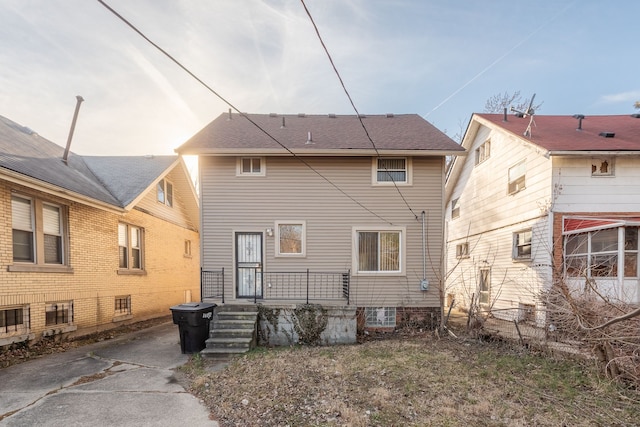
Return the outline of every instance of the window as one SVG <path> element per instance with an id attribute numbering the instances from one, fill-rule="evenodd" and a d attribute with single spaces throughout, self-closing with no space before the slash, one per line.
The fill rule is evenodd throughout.
<path id="1" fill-rule="evenodd" d="M 516 260 L 531 260 L 532 236 L 532 232 L 531 229 L 519 232 L 513 234 L 513 249 L 512 258 Z"/>
<path id="2" fill-rule="evenodd" d="M 131 315 L 131 298 L 130 294 L 125 296 L 115 296 L 115 316 L 124 316 Z"/>
<path id="3" fill-rule="evenodd" d="M 65 245 L 66 236 L 63 222 L 64 210 L 62 206 L 44 202 L 38 199 L 13 195 L 11 200 L 12 206 L 13 261 L 17 263 L 30 263 L 39 266 L 50 266 L 66 264 Z M 19 268 L 11 266 L 10 270 L 18 270 Z"/>
<path id="4" fill-rule="evenodd" d="M 611 157 L 607 157 L 605 158 L 593 158 L 591 162 L 591 176 L 614 176 L 614 159 Z"/>
<path id="5" fill-rule="evenodd" d="M 585 277 L 618 277 L 618 227 L 565 236 L 565 269 L 568 276 Z M 637 263 L 637 228 L 628 228 L 625 233 L 629 238 L 629 242 L 636 242 L 635 248 L 629 248 L 629 262 Z M 629 266 L 629 271 L 637 274 L 637 266 Z M 628 253 L 625 249 L 625 258 Z"/>
<path id="6" fill-rule="evenodd" d="M 238 158 L 237 167 L 237 175 L 242 176 L 265 176 L 265 157 L 244 157 Z"/>
<path id="7" fill-rule="evenodd" d="M 489 140 L 479 146 L 475 151 L 475 165 L 479 165 L 478 164 L 483 162 L 490 157 L 490 153 L 491 143 Z"/>
<path id="8" fill-rule="evenodd" d="M 173 207 L 173 184 L 168 181 L 162 178 L 157 185 L 157 201 L 169 207 Z"/>
<path id="9" fill-rule="evenodd" d="M 404 244 L 402 236 L 405 230 L 369 230 L 365 229 L 361 230 L 356 229 L 354 239 L 355 239 L 354 270 L 358 273 L 403 273 L 403 263 Z"/>
<path id="10" fill-rule="evenodd" d="M 526 171 L 525 162 L 521 160 L 521 162 L 510 168 L 509 167 L 508 176 L 509 181 L 508 188 L 508 194 L 514 194 L 524 189 L 525 187 L 525 175 Z"/>
<path id="11" fill-rule="evenodd" d="M 46 318 L 46 326 L 50 326 L 61 325 L 69 324 L 73 322 L 73 307 L 72 302 L 66 301 L 68 302 L 60 302 L 50 303 L 46 304 L 45 314 Z"/>
<path id="12" fill-rule="evenodd" d="M 487 309 L 490 304 L 490 269 L 486 268 L 480 268 L 479 271 L 479 304 L 483 309 Z"/>
<path id="13" fill-rule="evenodd" d="M 397 184 L 411 184 L 410 161 L 406 158 L 382 158 L 378 157 L 373 159 L 374 184 L 390 185 Z"/>
<path id="14" fill-rule="evenodd" d="M 460 215 L 460 207 L 459 198 L 457 198 L 452 200 L 451 207 L 451 218 L 454 219 L 459 217 Z"/>
<path id="15" fill-rule="evenodd" d="M 143 229 L 128 224 L 120 223 L 118 225 L 119 264 L 120 272 L 127 271 L 142 271 L 144 267 L 143 250 Z"/>
<path id="16" fill-rule="evenodd" d="M 184 245 L 184 256 L 189 257 L 191 257 L 192 253 L 191 252 L 191 241 L 189 240 L 185 240 Z"/>
<path id="17" fill-rule="evenodd" d="M 20 306 L 18 307 L 7 307 L 0 309 L 0 336 L 7 335 L 15 335 L 27 332 L 28 328 L 28 321 L 29 311 L 28 307 Z"/>
<path id="18" fill-rule="evenodd" d="M 396 323 L 396 307 L 364 307 L 365 317 L 365 326 L 370 327 L 395 327 Z"/>
<path id="19" fill-rule="evenodd" d="M 276 250 L 278 256 L 305 256 L 305 222 L 277 222 L 276 225 Z"/>
<path id="20" fill-rule="evenodd" d="M 456 257 L 459 258 L 468 258 L 469 256 L 469 249 L 468 242 L 463 242 L 465 243 L 457 244 L 456 247 Z"/>

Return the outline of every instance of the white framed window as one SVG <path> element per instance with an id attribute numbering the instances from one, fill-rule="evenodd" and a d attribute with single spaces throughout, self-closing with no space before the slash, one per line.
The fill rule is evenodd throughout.
<path id="1" fill-rule="evenodd" d="M 66 217 L 64 208 L 62 206 L 46 202 L 39 199 L 16 195 L 12 195 L 11 201 L 12 209 L 12 216 L 13 262 L 18 263 L 30 263 L 38 266 L 63 265 L 67 263 L 66 248 L 67 235 L 64 221 Z"/>
<path id="2" fill-rule="evenodd" d="M 45 313 L 45 322 L 46 326 L 67 325 L 73 323 L 73 301 L 65 301 L 63 302 L 55 302 L 46 304 Z"/>
<path id="3" fill-rule="evenodd" d="M 116 296 L 114 300 L 115 304 L 115 308 L 114 312 L 115 316 L 124 316 L 131 315 L 132 312 L 131 307 L 131 295 L 123 295 L 119 296 Z"/>
<path id="4" fill-rule="evenodd" d="M 482 144 L 475 150 L 475 165 L 477 165 L 483 162 L 489 158 L 491 153 L 491 143 L 489 139 Z"/>
<path id="5" fill-rule="evenodd" d="M 529 229 L 514 233 L 513 234 L 513 243 L 512 258 L 515 260 L 530 260 L 532 255 L 532 231 L 533 230 Z"/>
<path id="6" fill-rule="evenodd" d="M 525 183 L 526 167 L 524 159 L 512 167 L 508 171 L 508 194 L 514 194 L 526 188 Z"/>
<path id="7" fill-rule="evenodd" d="M 480 307 L 486 310 L 490 307 L 491 299 L 490 301 L 491 296 L 490 292 L 491 290 L 490 279 L 491 281 L 490 268 L 480 268 L 478 272 L 478 289 L 479 293 L 478 300 Z"/>
<path id="8" fill-rule="evenodd" d="M 619 262 L 623 263 L 622 270 L 625 277 L 638 277 L 638 227 L 629 226 L 602 229 L 566 235 L 564 240 L 564 253 L 565 271 L 568 276 L 579 277 L 600 277 L 607 278 L 618 277 Z"/>
<path id="9" fill-rule="evenodd" d="M 596 177 L 610 176 L 614 176 L 614 157 L 601 157 L 599 158 L 591 158 L 591 176 Z"/>
<path id="10" fill-rule="evenodd" d="M 469 249 L 468 242 L 464 242 L 456 245 L 456 258 L 468 258 L 469 256 Z"/>
<path id="11" fill-rule="evenodd" d="M 236 176 L 266 176 L 266 164 L 265 157 L 240 157 L 237 159 L 236 172 Z"/>
<path id="12" fill-rule="evenodd" d="M 372 180 L 375 185 L 410 185 L 412 181 L 412 172 L 411 167 L 412 163 L 410 158 L 402 157 L 374 157 L 372 165 Z"/>
<path id="13" fill-rule="evenodd" d="M 451 218 L 454 219 L 459 217 L 460 215 L 460 207 L 459 198 L 457 198 L 452 200 L 451 205 Z"/>
<path id="14" fill-rule="evenodd" d="M 143 243 L 144 233 L 142 228 L 123 223 L 118 223 L 119 267 L 119 273 L 130 272 L 139 272 L 144 270 L 144 262 Z"/>
<path id="15" fill-rule="evenodd" d="M 276 241 L 276 256 L 295 256 L 304 257 L 306 254 L 306 221 L 281 221 L 275 223 Z"/>
<path id="16" fill-rule="evenodd" d="M 353 271 L 355 275 L 372 274 L 383 274 L 400 275 L 404 274 L 405 232 L 404 227 L 373 228 L 361 227 L 353 227 L 354 251 L 353 257 L 354 261 Z"/>
<path id="17" fill-rule="evenodd" d="M 165 179 L 161 179 L 157 185 L 157 201 L 169 207 L 173 207 L 173 199 L 174 201 L 173 192 L 173 184 Z"/>
<path id="18" fill-rule="evenodd" d="M 29 331 L 29 306 L 6 306 L 0 308 L 0 337 L 4 337 L 24 334 Z"/>

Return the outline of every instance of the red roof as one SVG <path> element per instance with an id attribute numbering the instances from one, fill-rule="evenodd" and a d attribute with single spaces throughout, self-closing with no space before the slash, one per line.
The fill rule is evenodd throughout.
<path id="1" fill-rule="evenodd" d="M 523 135 L 530 121 L 530 117 L 519 118 L 513 115 L 508 115 L 505 123 L 503 114 L 477 114 L 477 116 L 487 120 L 550 151 L 640 151 L 640 119 L 627 115 L 585 116 L 581 124 L 581 130 L 577 130 L 580 121 L 572 116 L 534 115 L 530 136 Z M 612 133 L 616 136 L 608 138 L 599 135 L 604 132 Z"/>
<path id="2" fill-rule="evenodd" d="M 176 150 L 183 154 L 228 153 L 251 150 L 272 153 L 282 152 L 283 148 L 278 142 L 297 153 L 312 153 L 324 152 L 348 155 L 349 151 L 374 150 L 357 116 L 353 115 L 288 115 L 266 114 L 247 114 L 248 117 L 279 142 L 273 140 L 247 119 L 236 113 L 231 114 L 225 113 L 218 117 Z M 385 151 L 393 150 L 423 152 L 426 156 L 431 152 L 446 153 L 464 152 L 462 147 L 419 115 L 415 114 L 390 115 L 369 115 L 362 117 L 362 122 L 378 150 Z M 307 143 L 310 132 L 312 143 Z"/>

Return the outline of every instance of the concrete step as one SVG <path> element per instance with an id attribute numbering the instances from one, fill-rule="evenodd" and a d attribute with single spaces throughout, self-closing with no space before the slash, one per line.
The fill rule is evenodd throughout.
<path id="1" fill-rule="evenodd" d="M 230 328 L 226 329 L 211 329 L 209 334 L 210 338 L 249 338 L 249 339 L 253 338 L 255 332 L 253 328 L 234 329 Z"/>
<path id="2" fill-rule="evenodd" d="M 237 319 L 218 319 L 210 323 L 210 329 L 254 329 L 256 324 L 256 319 L 251 320 Z"/>
<path id="3" fill-rule="evenodd" d="M 235 348 L 248 349 L 251 347 L 252 339 L 242 338 L 210 338 L 206 340 L 206 348 Z"/>
<path id="4" fill-rule="evenodd" d="M 227 359 L 233 355 L 246 353 L 251 349 L 247 348 L 237 349 L 235 348 L 205 348 L 199 353 L 208 358 L 214 358 Z"/>
<path id="5" fill-rule="evenodd" d="M 242 312 L 228 311 L 226 312 L 216 312 L 215 314 L 219 320 L 251 320 L 255 322 L 257 318 L 257 313 L 249 312 Z"/>
<path id="6" fill-rule="evenodd" d="M 258 308 L 254 305 L 232 305 L 226 304 L 217 306 L 215 310 L 218 312 L 237 312 L 258 313 Z"/>

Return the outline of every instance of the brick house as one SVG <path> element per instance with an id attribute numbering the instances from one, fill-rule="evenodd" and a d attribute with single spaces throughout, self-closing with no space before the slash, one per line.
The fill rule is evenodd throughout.
<path id="1" fill-rule="evenodd" d="M 71 153 L 63 160 L 64 149 L 11 120 L 0 117 L 0 279 L 0 346 L 55 335 L 68 334 L 79 335 L 113 327 L 123 322 L 137 321 L 169 314 L 170 305 L 199 299 L 199 222 L 197 197 L 183 160 L 177 156 L 119 157 L 84 157 Z"/>

